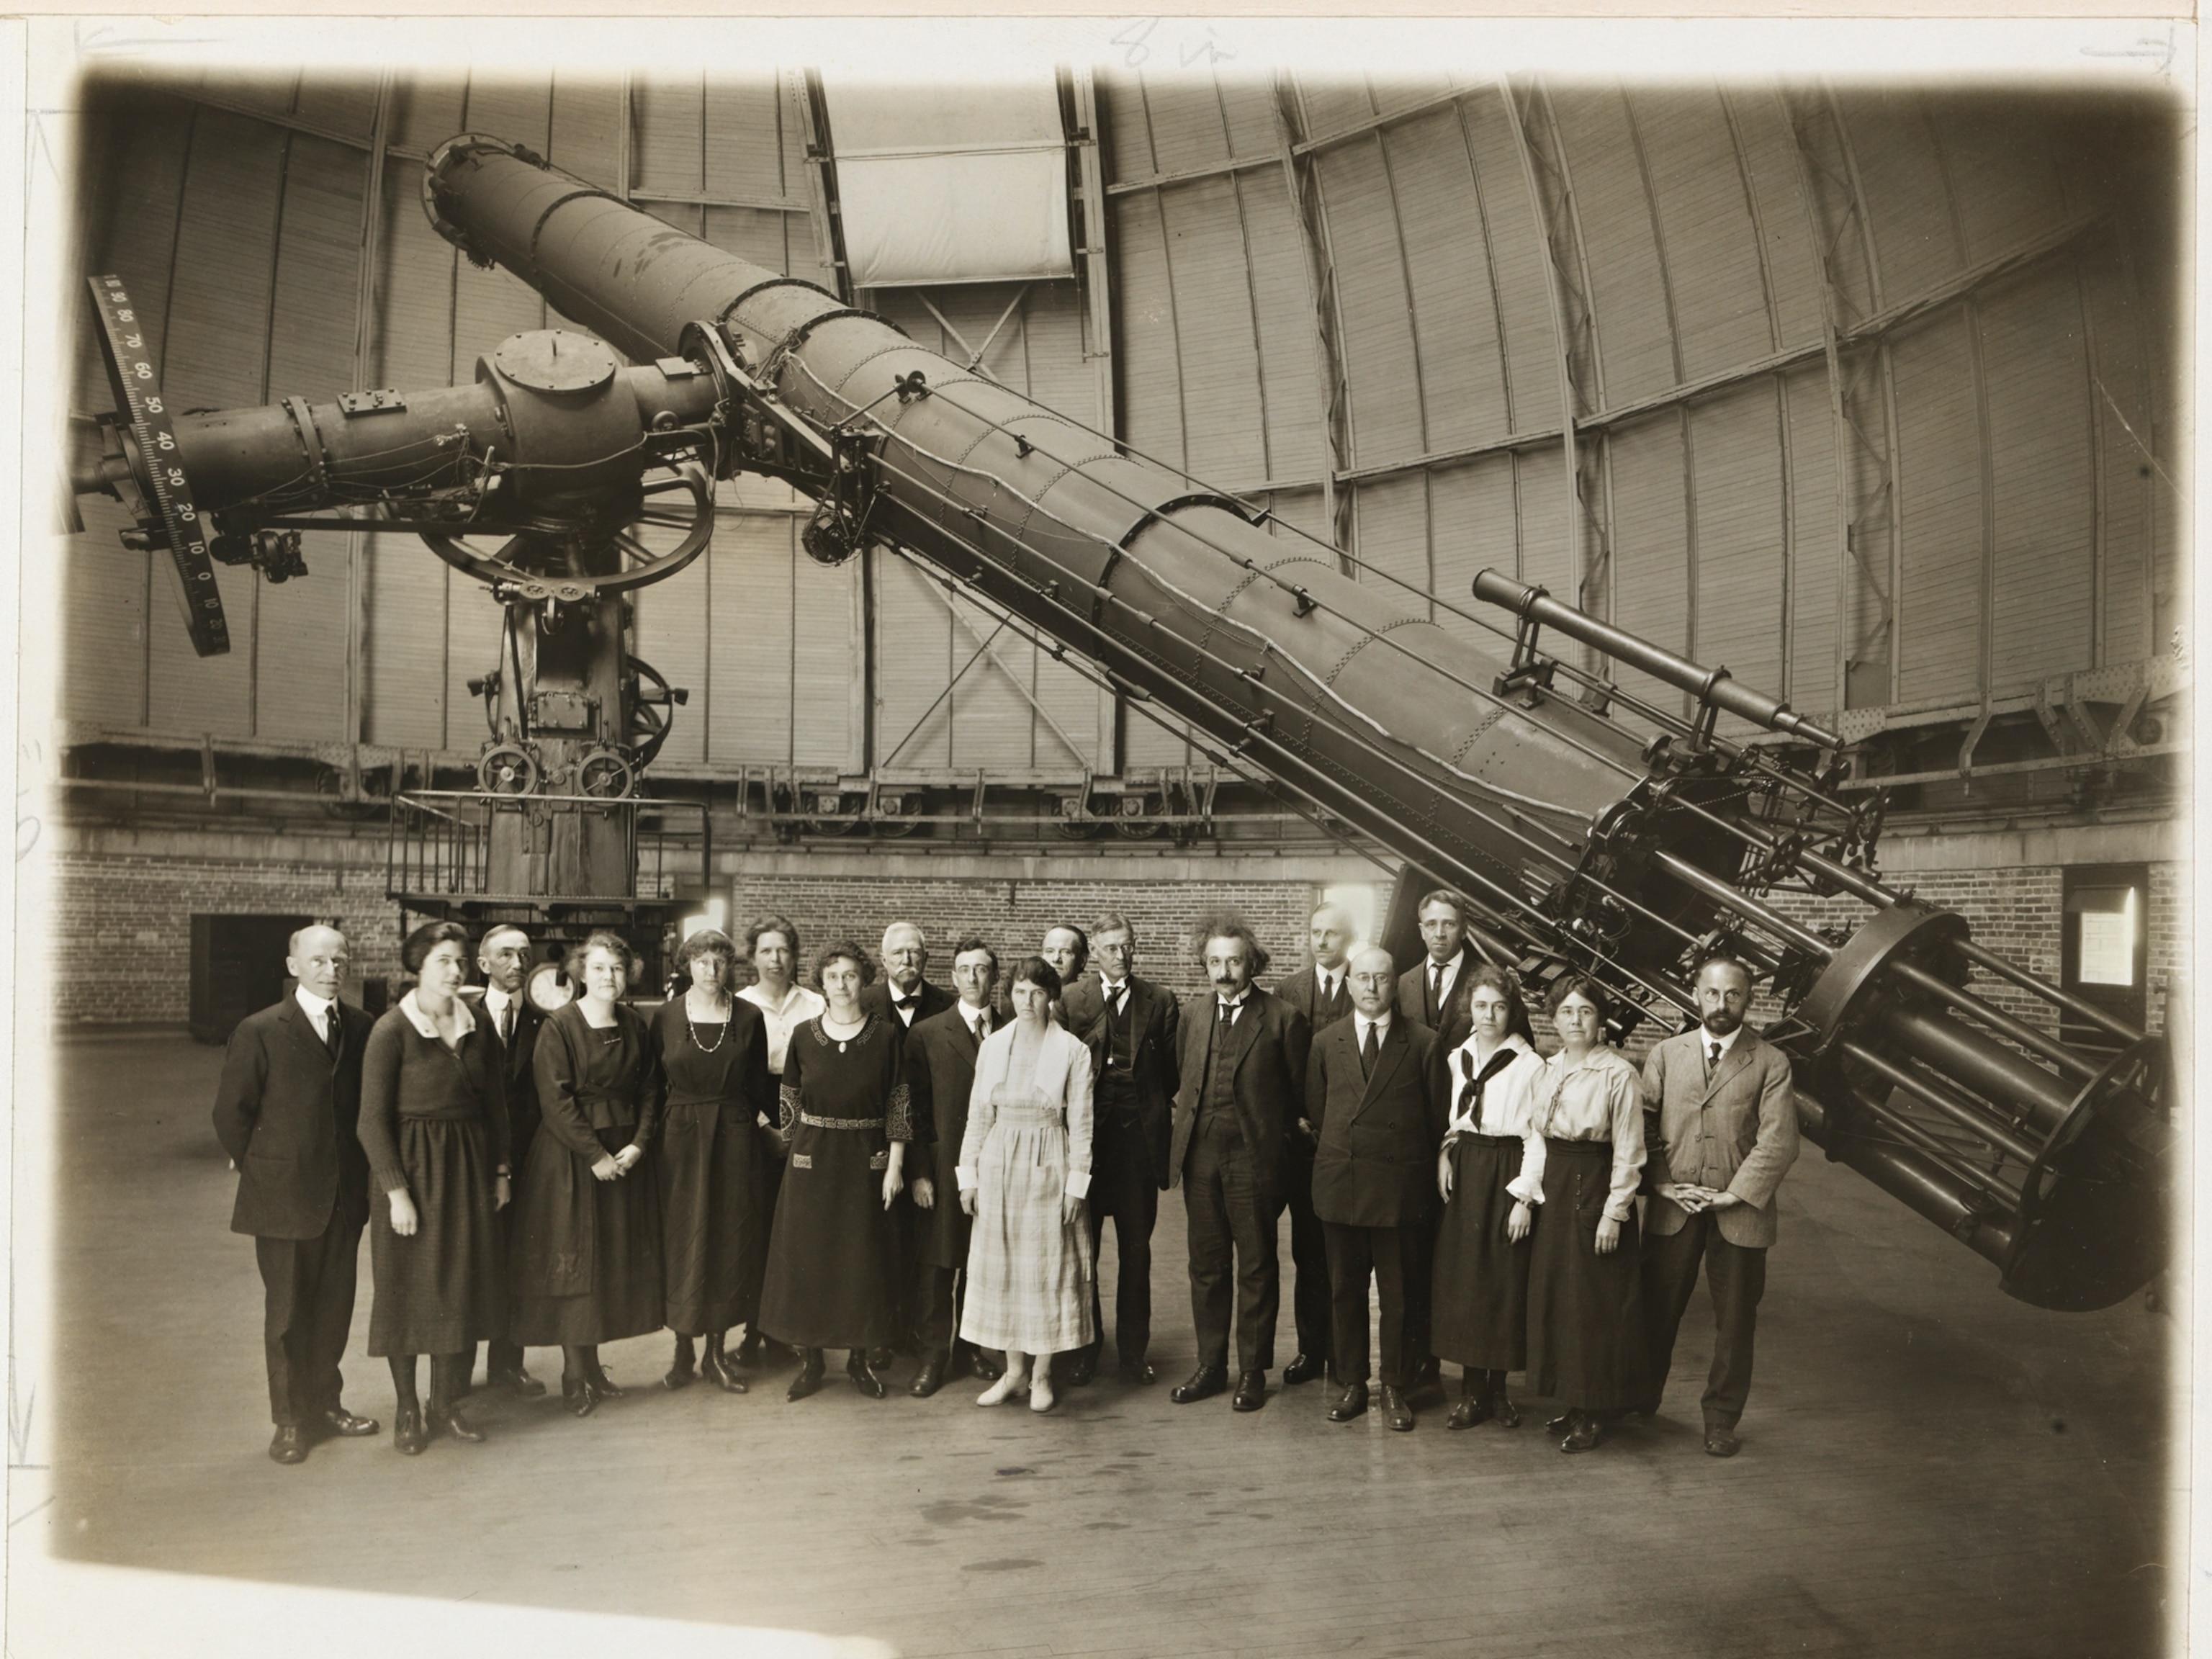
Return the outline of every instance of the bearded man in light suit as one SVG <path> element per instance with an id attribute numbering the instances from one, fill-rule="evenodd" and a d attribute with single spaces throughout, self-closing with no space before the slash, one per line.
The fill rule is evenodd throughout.
<path id="1" fill-rule="evenodd" d="M 1656 1412 L 1682 1316 L 1693 1292 L 1702 1261 L 1717 1325 L 1714 1356 L 1702 1402 L 1705 1451 L 1717 1457 L 1732 1457 L 1740 1448 L 1735 1429 L 1748 1397 L 1757 1306 L 1764 1290 L 1766 1251 L 1777 1237 L 1775 1193 L 1799 1151 L 1799 1132 L 1790 1060 L 1742 1023 L 1751 994 L 1750 973 L 1735 958 L 1716 955 L 1701 965 L 1695 982 L 1701 1025 L 1655 1045 L 1644 1064 L 1647 1158 L 1643 1184 L 1652 1197 L 1644 1230 L 1641 1288 L 1653 1393 L 1640 1412 Z"/>

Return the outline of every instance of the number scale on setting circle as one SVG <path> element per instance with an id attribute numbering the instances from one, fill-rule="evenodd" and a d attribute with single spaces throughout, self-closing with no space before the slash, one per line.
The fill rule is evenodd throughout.
<path id="1" fill-rule="evenodd" d="M 101 327 L 100 342 L 111 383 L 137 447 L 138 464 L 131 471 L 155 523 L 143 526 L 167 542 L 179 585 L 179 594 L 191 641 L 198 656 L 225 654 L 231 649 L 227 622 L 210 551 L 185 471 L 176 458 L 179 454 L 175 433 L 129 295 L 115 276 L 89 278 Z"/>

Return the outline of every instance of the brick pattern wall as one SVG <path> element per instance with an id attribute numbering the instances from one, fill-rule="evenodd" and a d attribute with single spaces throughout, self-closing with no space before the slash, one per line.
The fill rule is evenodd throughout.
<path id="1" fill-rule="evenodd" d="M 191 925 L 193 914 L 305 915 L 336 926 L 348 936 L 356 1000 L 363 980 L 398 972 L 398 908 L 386 898 L 381 848 L 372 865 L 268 864 L 135 854 L 118 856 L 60 852 L 54 854 L 56 902 L 52 918 L 52 1018 L 60 1024 L 106 1022 L 184 1024 L 189 1016 Z"/>
<path id="2" fill-rule="evenodd" d="M 303 914 L 329 921 L 349 934 L 357 981 L 398 973 L 398 908 L 385 897 L 381 848 L 333 837 L 305 857 L 271 861 L 52 849 L 56 901 L 51 918 L 52 1017 L 61 1024 L 117 1022 L 183 1024 L 188 1012 L 192 914 Z M 849 936 L 872 952 L 890 921 L 913 921 L 926 929 L 933 951 L 932 978 L 946 983 L 951 941 L 970 930 L 988 938 L 1006 958 L 1036 950 L 1048 926 L 1067 920 L 1086 927 L 1102 910 L 1120 910 L 1137 928 L 1139 972 L 1183 994 L 1203 988 L 1203 973 L 1186 936 L 1199 916 L 1218 906 L 1241 912 L 1273 958 L 1268 984 L 1304 962 L 1306 924 L 1320 890 L 1309 881 L 1128 882 L 843 878 L 739 879 L 734 886 L 732 932 L 739 935 L 754 918 L 781 913 L 800 929 L 810 981 L 811 953 L 834 939 Z M 1921 897 L 1968 915 L 1977 939 L 2054 981 L 2058 975 L 2062 872 L 2057 866 L 1923 872 L 1912 884 Z M 2150 1025 L 2162 1030 L 2167 993 L 2179 994 L 2188 893 L 2185 865 L 2153 863 L 2148 969 Z M 1806 926 L 1856 921 L 1865 913 L 1856 902 L 1780 896 L 1777 906 Z M 2047 1004 L 1979 975 L 1974 988 L 2008 1012 L 2048 1030 L 2057 1027 Z M 1549 1047 L 1548 1024 L 1538 1016 L 1539 1037 Z"/>
<path id="3" fill-rule="evenodd" d="M 1304 963 L 1308 922 L 1321 891 L 1309 882 L 1171 882 L 1141 885 L 1108 882 L 901 878 L 778 879 L 740 879 L 735 888 L 732 933 L 741 941 L 752 921 L 774 915 L 787 918 L 800 932 L 803 979 L 811 984 L 814 953 L 834 940 L 848 938 L 875 955 L 886 926 L 900 920 L 922 927 L 932 951 L 929 979 L 949 987 L 951 945 L 959 936 L 974 932 L 990 942 L 1005 964 L 1037 950 L 1048 928 L 1066 922 L 1089 930 L 1095 918 L 1109 911 L 1127 916 L 1136 933 L 1137 973 L 1182 994 L 1205 988 L 1204 971 L 1187 938 L 1200 917 L 1218 908 L 1241 914 L 1273 960 L 1261 982 L 1267 984 Z"/>

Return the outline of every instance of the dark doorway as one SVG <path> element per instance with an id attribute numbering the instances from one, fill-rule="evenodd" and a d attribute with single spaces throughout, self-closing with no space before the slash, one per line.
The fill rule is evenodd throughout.
<path id="1" fill-rule="evenodd" d="M 191 1036 L 204 1043 L 226 1043 L 234 1029 L 247 1014 L 276 1003 L 283 996 L 289 978 L 285 965 L 290 936 L 314 919 L 305 915 L 195 915 L 191 918 L 191 959 L 189 1020 Z"/>

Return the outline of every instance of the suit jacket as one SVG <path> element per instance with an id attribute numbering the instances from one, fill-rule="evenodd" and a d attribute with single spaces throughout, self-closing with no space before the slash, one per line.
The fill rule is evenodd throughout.
<path id="1" fill-rule="evenodd" d="M 1281 1000 L 1254 987 L 1238 1019 L 1224 1032 L 1223 1052 L 1215 1061 L 1233 1067 L 1233 1101 L 1261 1200 L 1279 1206 L 1286 1200 L 1296 1154 L 1291 1144 L 1304 1107 L 1306 1066 L 1311 1046 L 1310 1027 L 1303 1015 Z M 1187 1000 L 1181 1011 L 1179 1085 L 1174 1105 L 1170 1162 L 1170 1185 L 1181 1178 L 1207 1078 L 1208 1050 L 1217 1028 L 1216 994 L 1209 988 Z"/>
<path id="2" fill-rule="evenodd" d="M 321 1236 L 336 1214 L 351 1225 L 365 1225 L 368 1213 L 368 1164 L 357 1136 L 364 1050 L 375 1020 L 360 1008 L 339 1002 L 341 1050 L 335 1060 L 296 998 L 289 994 L 279 1003 L 247 1017 L 232 1033 L 213 1110 L 214 1130 L 240 1176 L 231 1226 L 234 1232 L 272 1238 L 309 1239 Z"/>
<path id="3" fill-rule="evenodd" d="M 1345 979 L 1349 963 L 1336 971 L 1335 994 L 1326 1006 L 1316 1006 L 1321 991 L 1316 975 L 1316 965 L 1310 959 L 1300 971 L 1279 981 L 1273 994 L 1302 1013 L 1316 1036 L 1340 1019 L 1350 1017 L 1354 1011 Z"/>
<path id="4" fill-rule="evenodd" d="M 1163 987 L 1133 974 L 1129 979 L 1129 1009 L 1132 1024 L 1132 1072 L 1136 1089 L 1139 1123 L 1155 1182 L 1164 1189 L 1170 1184 L 1170 1146 L 1174 1103 L 1182 1077 L 1179 1052 L 1180 1011 L 1173 994 Z M 1087 1043 L 1092 1055 L 1094 1089 L 1104 1077 L 1110 1033 L 1107 1025 L 1102 979 L 1090 975 L 1066 991 L 1060 1006 L 1067 1028 Z M 1094 1113 L 1094 1152 L 1097 1125 L 1105 1115 L 1103 1108 Z"/>
<path id="5" fill-rule="evenodd" d="M 534 1070 L 535 1047 L 546 1015 L 529 1000 L 526 991 L 516 995 L 517 1018 L 513 1040 L 501 1048 L 501 1072 L 506 1091 L 513 1171 L 518 1183 L 541 1118 Z M 462 993 L 477 1011 L 494 1042 L 498 1042 L 496 1027 L 479 988 L 469 987 Z"/>
<path id="6" fill-rule="evenodd" d="M 1648 1054 L 1643 1073 L 1647 1112 L 1647 1153 L 1643 1184 L 1647 1192 L 1663 1183 L 1685 1182 L 1731 1191 L 1744 1201 L 1714 1212 L 1723 1239 L 1743 1248 L 1771 1247 L 1778 1235 L 1774 1192 L 1799 1152 L 1799 1128 L 1790 1060 L 1747 1027 L 1742 1028 L 1710 1084 L 1705 1079 L 1702 1028 L 1662 1041 Z M 1680 1206 L 1654 1194 L 1644 1224 L 1647 1232 L 1665 1237 L 1680 1231 L 1688 1218 Z"/>
<path id="7" fill-rule="evenodd" d="M 1405 1226 L 1420 1223 L 1436 1205 L 1436 1156 L 1446 1127 L 1446 1099 L 1431 1076 L 1434 1033 L 1395 1016 L 1381 1041 L 1371 1075 L 1362 1077 L 1356 1020 L 1340 1020 L 1314 1036 L 1306 1079 L 1306 1113 L 1319 1136 L 1313 1162 L 1314 1208 L 1322 1221 L 1362 1227 Z"/>
<path id="8" fill-rule="evenodd" d="M 980 1047 L 964 1018 L 964 1011 L 957 1006 L 926 1018 L 918 1017 L 908 1033 L 902 1052 L 903 1072 L 909 1091 L 913 1130 L 903 1166 L 908 1180 L 929 1178 L 934 1188 L 932 1209 L 918 1213 L 920 1258 L 935 1267 L 960 1267 L 965 1265 L 971 1222 L 961 1208 L 954 1172 L 966 1127 L 976 1057 Z M 1006 1022 L 994 1008 L 989 1013 L 988 1030 L 995 1031 Z"/>
<path id="9" fill-rule="evenodd" d="M 914 1018 L 913 1025 L 942 1012 L 957 1004 L 957 994 L 924 980 L 919 985 L 920 1001 Z M 896 1023 L 899 1023 L 889 981 L 879 979 L 861 990 L 858 1001 L 863 1012 L 874 1012 Z M 912 1026 L 900 1022 L 902 1030 L 910 1030 Z"/>
<path id="10" fill-rule="evenodd" d="M 1463 942 L 1459 956 L 1459 969 L 1434 1028 L 1439 1036 L 1453 1039 L 1447 1046 L 1454 1046 L 1467 1035 L 1465 1030 L 1454 1029 L 1467 1021 L 1466 1005 L 1471 990 L 1470 972 L 1485 960 L 1470 942 Z M 1399 976 L 1397 1012 L 1412 1022 L 1427 1028 L 1431 1025 L 1425 1011 L 1426 983 L 1429 958 L 1425 951 L 1418 965 Z"/>

